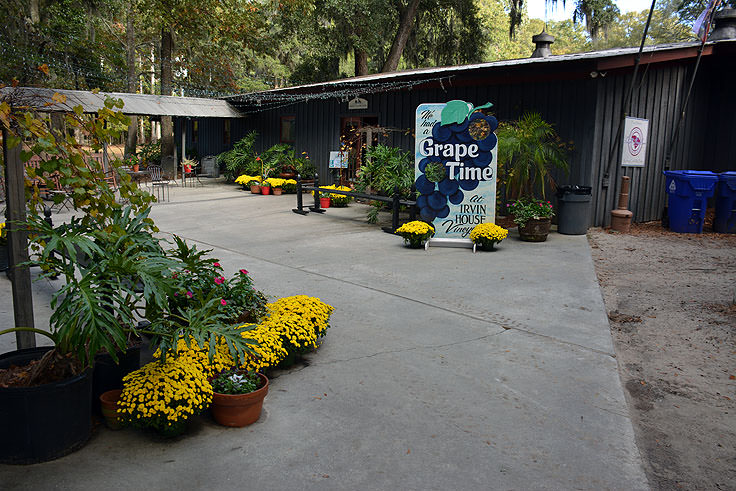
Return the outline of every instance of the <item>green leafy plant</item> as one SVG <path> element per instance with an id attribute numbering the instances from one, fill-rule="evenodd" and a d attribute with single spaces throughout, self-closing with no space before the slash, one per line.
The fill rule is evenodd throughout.
<path id="1" fill-rule="evenodd" d="M 261 380 L 257 373 L 250 371 L 245 371 L 241 369 L 230 369 L 219 373 L 211 382 L 213 391 L 218 393 L 235 395 L 236 394 L 246 394 L 258 390 Z"/>
<path id="2" fill-rule="evenodd" d="M 136 322 L 144 304 L 165 306 L 170 287 L 165 277 L 175 263 L 165 257 L 157 239 L 152 236 L 152 227 L 148 218 L 150 208 L 136 215 L 131 206 L 121 209 L 114 209 L 106 220 L 86 221 L 82 218 L 73 217 L 66 223 L 53 227 L 36 215 L 31 215 L 27 222 L 32 235 L 31 247 L 39 253 L 29 264 L 41 266 L 43 277 L 62 277 L 66 282 L 52 297 L 51 305 L 53 312 L 50 318 L 51 333 L 37 329 L 31 331 L 50 337 L 61 355 L 72 354 L 82 367 L 90 366 L 96 353 L 104 349 L 116 360 L 117 353 L 126 349 L 131 338 L 138 336 Z"/>
<path id="3" fill-rule="evenodd" d="M 409 196 L 411 187 L 414 181 L 414 167 L 411 153 L 395 147 L 379 144 L 371 147 L 366 154 L 366 161 L 361 165 L 357 175 L 356 189 L 361 192 L 369 192 L 384 196 L 390 196 L 397 187 L 400 194 L 405 197 Z M 383 208 L 384 204 L 380 202 L 376 202 L 368 213 L 367 219 L 369 223 L 376 223 L 379 210 Z"/>
<path id="4" fill-rule="evenodd" d="M 261 163 L 255 152 L 254 148 L 255 142 L 258 136 L 258 132 L 252 131 L 233 145 L 232 149 L 218 155 L 218 162 L 224 164 L 224 176 L 228 182 L 232 182 L 239 176 L 243 174 L 254 175 L 261 175 Z"/>
<path id="5" fill-rule="evenodd" d="M 301 156 L 295 158 L 293 162 L 293 166 L 294 166 L 298 175 L 303 179 L 313 179 L 316 172 L 316 167 L 312 163 L 308 156 L 307 152 L 302 152 Z"/>
<path id="6" fill-rule="evenodd" d="M 507 205 L 508 212 L 512 214 L 514 218 L 514 222 L 518 225 L 522 227 L 531 219 L 551 218 L 554 214 L 552 204 L 548 201 L 541 201 L 528 197 L 523 197 Z"/>
<path id="7" fill-rule="evenodd" d="M 140 148 L 138 152 L 138 156 L 145 167 L 152 165 L 161 166 L 161 147 L 160 142 L 156 141 L 145 144 Z"/>
<path id="8" fill-rule="evenodd" d="M 556 185 L 550 170 L 554 168 L 568 170 L 567 153 L 568 145 L 561 140 L 551 125 L 542 119 L 538 113 L 526 113 L 517 122 L 500 124 L 496 132 L 498 137 L 498 161 L 506 167 L 507 184 L 512 197 L 540 195 L 545 198 L 545 185 L 549 184 L 554 189 Z"/>

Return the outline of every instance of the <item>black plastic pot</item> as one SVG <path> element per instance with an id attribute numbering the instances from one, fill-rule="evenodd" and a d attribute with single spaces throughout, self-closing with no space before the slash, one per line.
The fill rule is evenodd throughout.
<path id="1" fill-rule="evenodd" d="M 0 462 L 12 464 L 28 464 L 49 461 L 66 455 L 82 447 L 91 435 L 91 413 L 92 371 L 87 369 L 84 373 L 64 381 L 26 388 L 0 388 Z M 14 351 L 0 355 L 0 368 L 6 368 L 12 365 L 22 365 L 41 357 L 51 347 L 41 347 Z"/>
<path id="2" fill-rule="evenodd" d="M 99 396 L 105 392 L 116 389 L 122 389 L 123 385 L 122 380 L 125 375 L 140 368 L 140 345 L 130 347 L 123 353 L 119 354 L 117 364 L 108 353 L 96 355 L 93 376 L 92 406 L 97 413 L 101 413 Z"/>

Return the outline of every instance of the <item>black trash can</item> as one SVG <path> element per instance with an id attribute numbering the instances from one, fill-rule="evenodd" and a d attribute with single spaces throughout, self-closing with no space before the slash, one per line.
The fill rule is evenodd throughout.
<path id="1" fill-rule="evenodd" d="M 590 221 L 590 208 L 592 196 L 592 187 L 588 186 L 569 185 L 567 186 L 561 186 L 557 189 L 558 207 L 558 232 L 562 234 L 573 235 L 581 235 L 586 234 Z"/>

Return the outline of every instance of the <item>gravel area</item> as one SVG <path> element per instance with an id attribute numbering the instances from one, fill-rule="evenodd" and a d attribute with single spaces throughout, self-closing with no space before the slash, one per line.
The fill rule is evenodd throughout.
<path id="1" fill-rule="evenodd" d="M 635 225 L 629 235 L 592 228 L 588 234 L 598 277 L 609 318 L 622 380 L 648 478 L 653 489 L 736 489 L 736 236 L 708 233 L 700 235 L 671 233 L 655 222 Z"/>

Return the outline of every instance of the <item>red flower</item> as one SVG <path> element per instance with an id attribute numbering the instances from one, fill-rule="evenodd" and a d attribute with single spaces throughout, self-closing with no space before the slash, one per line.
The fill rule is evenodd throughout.
<path id="1" fill-rule="evenodd" d="M 218 262 L 216 262 L 212 264 L 214 265 L 212 266 L 217 267 L 221 267 L 220 263 Z"/>
<path id="2" fill-rule="evenodd" d="M 248 273 L 248 271 L 244 269 L 240 269 L 239 272 L 242 274 L 247 275 Z"/>
<path id="3" fill-rule="evenodd" d="M 227 303 L 225 299 L 221 299 L 220 301 L 221 305 L 225 306 L 226 304 L 227 306 Z"/>
<path id="4" fill-rule="evenodd" d="M 221 276 L 217 278 L 216 277 L 214 281 L 217 285 L 221 285 L 225 280 L 225 278 Z"/>

